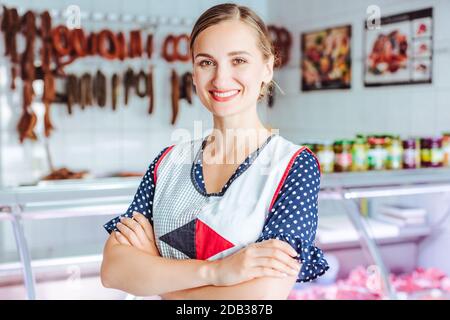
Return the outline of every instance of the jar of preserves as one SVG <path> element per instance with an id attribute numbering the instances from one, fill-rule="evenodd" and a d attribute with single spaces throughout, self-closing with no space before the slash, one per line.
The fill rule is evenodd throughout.
<path id="1" fill-rule="evenodd" d="M 416 169 L 417 167 L 417 163 L 416 156 L 418 148 L 418 146 L 416 142 L 416 139 L 412 138 L 408 138 L 408 139 L 403 140 L 403 168 L 408 169 Z"/>
<path id="2" fill-rule="evenodd" d="M 442 137 L 430 137 L 428 138 L 422 138 L 420 142 L 421 144 L 421 166 L 426 168 L 435 167 L 441 167 L 443 164 L 442 141 Z"/>
<path id="3" fill-rule="evenodd" d="M 386 138 L 387 160 L 386 165 L 388 169 L 396 170 L 402 168 L 403 160 L 403 146 L 400 137 L 396 136 L 387 136 Z"/>
<path id="4" fill-rule="evenodd" d="M 418 137 L 415 138 L 416 142 L 416 168 L 421 168 L 421 139 Z"/>
<path id="5" fill-rule="evenodd" d="M 313 152 L 314 154 L 316 151 L 316 144 L 311 142 L 306 143 L 300 144 L 303 146 L 307 148 Z"/>
<path id="6" fill-rule="evenodd" d="M 322 174 L 323 173 L 330 173 L 334 171 L 334 167 L 335 157 L 334 150 L 332 142 L 328 142 L 318 143 L 316 147 L 316 155 L 319 161 L 320 166 Z"/>
<path id="7" fill-rule="evenodd" d="M 368 147 L 366 139 L 362 136 L 358 135 L 354 142 L 352 146 L 352 171 L 366 171 L 368 168 L 368 163 L 367 159 Z"/>
<path id="8" fill-rule="evenodd" d="M 346 140 L 337 140 L 339 141 L 335 141 L 334 146 L 335 162 L 334 160 L 334 171 L 337 172 L 341 172 L 350 171 L 352 163 L 352 155 L 351 153 L 352 141 Z"/>
<path id="9" fill-rule="evenodd" d="M 387 152 L 385 148 L 385 138 L 378 136 L 373 136 L 368 138 L 369 149 L 368 152 L 368 170 L 382 170 L 386 169 Z"/>
<path id="10" fill-rule="evenodd" d="M 443 134 L 442 142 L 443 158 L 443 165 L 449 167 L 450 167 L 450 132 Z"/>

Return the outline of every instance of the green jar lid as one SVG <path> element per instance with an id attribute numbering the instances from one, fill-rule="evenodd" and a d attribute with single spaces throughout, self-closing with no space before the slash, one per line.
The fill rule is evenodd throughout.
<path id="1" fill-rule="evenodd" d="M 353 140 L 350 140 L 345 139 L 341 140 L 337 140 L 333 143 L 336 145 L 349 145 L 353 144 Z"/>
<path id="2" fill-rule="evenodd" d="M 355 144 L 364 144 L 366 143 L 366 139 L 363 137 L 357 137 L 354 141 Z"/>

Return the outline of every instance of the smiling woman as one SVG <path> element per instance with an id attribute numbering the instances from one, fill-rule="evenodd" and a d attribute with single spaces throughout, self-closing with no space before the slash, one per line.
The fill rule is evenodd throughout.
<path id="1" fill-rule="evenodd" d="M 265 24 L 251 9 L 234 4 L 221 4 L 208 9 L 196 22 L 190 37 L 190 48 L 193 66 L 193 81 L 202 104 L 212 113 L 214 127 L 212 132 L 208 137 L 177 144 L 163 149 L 149 167 L 127 212 L 104 225 L 111 234 L 105 246 L 101 275 L 103 285 L 141 296 L 160 294 L 164 299 L 286 299 L 295 282 L 309 281 L 321 275 L 329 268 L 321 250 L 314 246 L 318 217 L 318 194 L 320 186 L 320 168 L 315 156 L 309 149 L 295 144 L 264 127 L 257 113 L 258 101 L 264 96 L 272 82 L 275 54 Z M 195 153 L 192 162 L 192 149 Z"/>

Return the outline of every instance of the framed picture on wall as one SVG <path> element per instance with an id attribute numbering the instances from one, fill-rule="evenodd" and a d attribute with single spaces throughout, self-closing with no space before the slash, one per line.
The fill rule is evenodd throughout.
<path id="1" fill-rule="evenodd" d="M 301 34 L 301 90 L 306 91 L 328 89 L 347 89 L 351 87 L 351 34 L 352 32 L 351 25 L 345 25 L 343 26 L 335 27 Z"/>
<path id="2" fill-rule="evenodd" d="M 365 86 L 374 86 L 425 83 L 432 83 L 433 29 L 432 8 L 419 10 L 380 18 L 380 28 L 369 29 L 365 22 L 364 60 L 365 62 L 364 73 L 364 82 Z"/>

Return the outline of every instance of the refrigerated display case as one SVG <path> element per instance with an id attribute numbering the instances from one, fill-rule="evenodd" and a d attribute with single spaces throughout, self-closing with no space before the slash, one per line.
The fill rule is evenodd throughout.
<path id="1" fill-rule="evenodd" d="M 386 298 L 394 299 L 398 298 L 389 281 L 389 270 L 380 251 L 383 246 L 401 243 L 419 246 L 414 252 L 418 256 L 413 259 L 418 264 L 450 244 L 445 242 L 450 232 L 450 228 L 444 224 L 450 213 L 450 168 L 438 168 L 426 169 L 388 171 L 337 173 L 323 174 L 319 196 L 319 208 L 325 202 L 338 202 L 344 210 L 336 212 L 334 217 L 347 216 L 351 223 L 354 233 L 347 226 L 343 232 L 347 237 L 342 237 L 332 233 L 327 234 L 320 226 L 333 217 L 320 211 L 319 225 L 316 241 L 326 254 L 338 250 L 344 250 L 360 247 L 365 251 L 379 270 Z M 84 181 L 66 181 L 46 183 L 35 186 L 3 189 L 0 195 L 0 219 L 9 220 L 14 231 L 16 249 L 20 258 L 20 267 L 23 272 L 23 281 L 26 288 L 27 298 L 36 299 L 33 265 L 27 239 L 23 227 L 23 222 L 44 219 L 60 219 L 76 217 L 106 216 L 113 216 L 125 212 L 140 182 L 139 178 L 122 178 L 120 179 L 96 179 Z M 396 197 L 426 197 L 429 195 L 438 196 L 439 200 L 430 201 L 438 210 L 430 209 L 428 224 L 419 227 L 390 229 L 388 225 L 381 226 L 379 232 L 374 231 L 374 225 L 371 219 L 372 211 L 377 209 L 371 203 L 379 199 Z M 101 263 L 101 252 L 97 253 L 88 261 Z M 432 239 L 424 246 L 420 246 L 426 239 Z M 99 232 L 104 232 L 99 224 Z M 442 261 L 443 267 L 448 262 Z"/>

